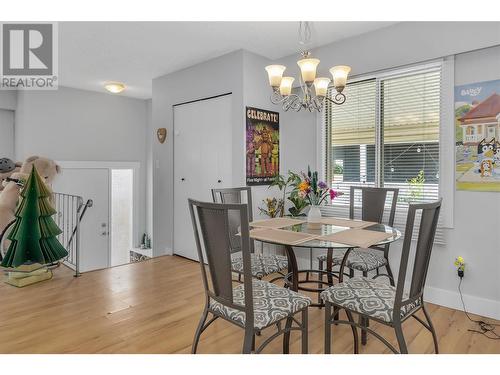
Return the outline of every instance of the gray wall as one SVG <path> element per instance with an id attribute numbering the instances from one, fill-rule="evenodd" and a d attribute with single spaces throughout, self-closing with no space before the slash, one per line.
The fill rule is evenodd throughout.
<path id="1" fill-rule="evenodd" d="M 31 155 L 39 155 L 62 161 L 140 161 L 139 221 L 138 234 L 145 230 L 146 195 L 146 143 L 147 109 L 147 101 L 63 87 L 59 87 L 56 91 L 19 91 L 15 121 L 15 151 L 17 160 L 22 160 Z"/>
<path id="2" fill-rule="evenodd" d="M 315 49 L 313 55 L 321 59 L 320 74 L 328 76 L 328 68 L 334 65 L 347 64 L 352 66 L 354 76 L 426 61 L 455 54 L 455 81 L 456 85 L 500 78 L 500 23 L 474 22 L 411 22 L 397 24 L 389 27 Z M 498 271 L 500 264 L 500 193 L 492 193 L 456 191 L 454 195 L 454 228 L 445 230 L 446 246 L 435 246 L 427 281 L 426 300 L 455 308 L 461 308 L 457 287 L 458 280 L 453 262 L 458 255 L 464 256 L 468 264 L 463 286 L 467 306 L 471 311 L 500 319 L 500 279 Z M 316 118 L 293 117 L 289 120 L 287 126 L 291 127 L 305 125 L 317 130 L 317 138 L 320 134 L 320 127 L 316 125 Z M 286 74 L 297 75 L 296 61 L 298 56 L 294 55 L 276 61 L 287 66 Z M 394 245 L 391 252 L 391 264 L 397 269 L 400 259 L 399 255 L 400 245 Z M 316 165 L 320 165 L 319 144 L 309 151 L 316 155 Z M 449 158 L 454 158 L 454 150 L 450 150 Z M 454 179 L 454 173 L 450 173 L 450 178 Z M 449 126 L 455 125 L 450 121 Z"/>
<path id="3" fill-rule="evenodd" d="M 352 67 L 351 76 L 368 73 L 395 67 L 431 60 L 437 58 L 475 50 L 500 44 L 500 22 L 402 22 L 371 32 L 320 47 L 312 50 L 313 56 L 322 60 L 319 72 L 324 76 L 330 76 L 328 69 L 335 65 L 348 65 Z M 298 54 L 277 60 L 287 66 L 286 74 L 296 76 L 298 72 L 297 62 Z"/>
<path id="4" fill-rule="evenodd" d="M 272 105 L 269 100 L 270 88 L 263 68 L 270 63 L 268 59 L 246 51 L 237 51 L 192 67 L 157 78 L 153 82 L 153 133 L 157 127 L 167 127 L 169 136 L 166 143 L 162 145 L 153 141 L 153 218 L 154 247 L 155 255 L 172 254 L 173 192 L 173 145 L 171 136 L 173 128 L 173 115 L 172 106 L 177 103 L 208 97 L 225 93 L 232 92 L 233 113 L 232 148 L 233 161 L 232 172 L 232 186 L 245 186 L 245 107 L 250 106 L 277 111 L 281 107 Z M 281 161 L 281 174 L 289 170 L 307 169 L 307 165 L 314 165 L 316 157 L 314 153 L 316 134 L 313 127 L 309 126 L 306 119 L 315 118 L 308 114 L 298 114 L 280 113 Z M 253 188 L 254 200 L 254 213 L 258 216 L 257 208 L 265 197 L 278 195 L 277 191 L 269 190 L 266 185 Z M 305 123 L 288 123 L 292 119 L 303 118 Z"/>
<path id="5" fill-rule="evenodd" d="M 447 231 L 447 245 L 443 247 L 438 247 L 434 254 L 432 272 L 429 284 L 434 287 L 455 292 L 457 281 L 456 273 L 451 265 L 452 261 L 459 255 L 463 256 L 467 262 L 466 275 L 463 284 L 463 292 L 471 297 L 467 298 L 469 307 L 500 319 L 500 257 L 500 193 L 490 192 L 473 192 L 456 190 L 455 194 L 454 215 L 454 228 Z M 455 59 L 455 85 L 460 85 L 483 81 L 500 79 L 500 46 L 474 52 L 457 55 Z M 457 298 L 452 296 L 449 300 L 459 306 Z"/>
<path id="6" fill-rule="evenodd" d="M 17 100 L 17 93 L 16 91 L 8 90 L 3 90 L 1 91 L 0 92 L 0 109 L 13 110 L 17 109 L 16 108 Z"/>
<path id="7" fill-rule="evenodd" d="M 233 145 L 242 144 L 243 140 L 239 136 L 240 132 L 237 128 L 242 126 L 243 112 L 243 77 L 242 73 L 243 59 L 243 51 L 237 51 L 220 57 L 153 80 L 152 116 L 154 130 L 163 127 L 167 128 L 167 139 L 165 143 L 153 142 L 153 244 L 155 256 L 172 253 L 173 229 L 173 120 L 173 105 L 193 100 L 205 98 L 231 92 L 233 109 L 231 113 L 236 131 L 232 134 Z M 233 184 L 240 184 L 243 176 L 242 165 L 242 156 L 237 155 L 235 150 L 233 165 Z"/>
<path id="8" fill-rule="evenodd" d="M 316 157 L 314 153 L 316 146 L 316 126 L 310 122 L 315 120 L 315 114 L 302 112 L 297 113 L 284 112 L 279 105 L 273 105 L 270 101 L 271 90 L 264 67 L 270 63 L 268 59 L 245 51 L 244 56 L 244 85 L 243 89 L 244 95 L 244 106 L 249 106 L 280 112 L 280 174 L 286 174 L 288 170 L 298 171 L 307 169 L 308 165 L 314 167 L 316 163 Z M 256 186 L 252 188 L 254 204 L 254 216 L 260 216 L 257 206 L 264 207 L 262 200 L 267 197 L 274 196 L 278 197 L 282 196 L 277 189 L 270 189 L 266 186 Z M 246 168 L 245 161 L 245 118 L 243 118 L 243 126 L 237 129 L 239 133 L 238 140 L 242 146 L 237 148 L 237 153 L 236 157 L 241 158 L 241 169 L 244 173 Z M 240 184 L 245 185 L 244 176 Z M 244 114 L 244 107 L 240 110 Z"/>
<path id="9" fill-rule="evenodd" d="M 0 109 L 0 158 L 7 158 L 14 159 L 15 155 L 14 148 L 14 139 L 15 135 L 14 126 L 14 111 L 10 110 Z"/>

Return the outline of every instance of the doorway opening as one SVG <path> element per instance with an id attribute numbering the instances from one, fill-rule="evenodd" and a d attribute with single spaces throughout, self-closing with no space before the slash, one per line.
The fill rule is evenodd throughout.
<path id="1" fill-rule="evenodd" d="M 140 221 L 140 199 L 139 195 L 140 189 L 138 179 L 140 172 L 140 164 L 136 162 L 75 161 L 59 161 L 61 172 L 53 185 L 54 192 L 76 195 L 93 201 L 93 208 L 87 212 L 86 217 L 80 227 L 80 272 L 84 272 L 111 267 L 131 262 L 131 252 L 139 241 L 138 228 Z"/>
<path id="2" fill-rule="evenodd" d="M 111 248 L 110 265 L 115 266 L 125 264 L 130 262 L 130 251 L 133 246 L 133 229 L 134 175 L 133 169 L 111 169 L 111 215 L 110 219 L 111 223 L 110 228 L 111 231 L 110 236 Z"/>

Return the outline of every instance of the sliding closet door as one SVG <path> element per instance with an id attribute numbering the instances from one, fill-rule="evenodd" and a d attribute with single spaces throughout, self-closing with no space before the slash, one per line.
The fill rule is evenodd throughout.
<path id="1" fill-rule="evenodd" d="M 192 259 L 198 260 L 191 221 L 188 206 L 188 198 L 206 201 L 212 201 L 210 188 L 231 186 L 232 149 L 231 136 L 231 94 L 220 97 L 174 106 L 174 236 L 174 253 Z"/>

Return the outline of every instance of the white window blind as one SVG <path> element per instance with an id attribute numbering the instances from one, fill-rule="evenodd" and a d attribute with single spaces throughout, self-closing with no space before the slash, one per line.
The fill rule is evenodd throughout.
<path id="1" fill-rule="evenodd" d="M 324 155 L 325 174 L 332 187 L 344 192 L 344 196 L 334 202 L 332 206 L 325 209 L 325 214 L 340 215 L 347 215 L 348 210 L 350 186 L 399 187 L 399 194 L 395 225 L 399 229 L 403 231 L 405 227 L 408 204 L 413 203 L 435 201 L 439 195 L 439 139 L 440 117 L 441 73 L 440 67 L 397 75 L 383 75 L 366 80 L 348 83 L 345 92 L 347 99 L 345 103 L 339 106 L 331 104 L 325 108 Z M 443 242 L 442 231 L 438 230 L 436 242 Z"/>

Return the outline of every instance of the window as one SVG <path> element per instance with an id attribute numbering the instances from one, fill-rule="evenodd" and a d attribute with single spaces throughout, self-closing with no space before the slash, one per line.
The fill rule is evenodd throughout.
<path id="1" fill-rule="evenodd" d="M 325 175 L 332 187 L 347 194 L 336 201 L 337 205 L 348 205 L 350 186 L 396 187 L 400 189 L 398 200 L 398 213 L 395 224 L 401 229 L 404 225 L 406 218 L 406 209 L 409 203 L 437 200 L 439 193 L 439 167 L 440 103 L 441 71 L 440 66 L 424 69 L 414 70 L 399 74 L 385 74 L 348 83 L 345 92 L 347 99 L 343 105 L 328 104 L 325 109 L 324 155 Z"/>

